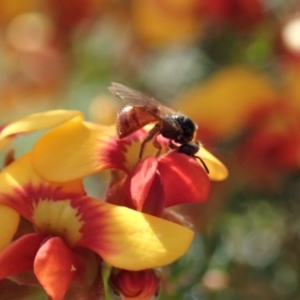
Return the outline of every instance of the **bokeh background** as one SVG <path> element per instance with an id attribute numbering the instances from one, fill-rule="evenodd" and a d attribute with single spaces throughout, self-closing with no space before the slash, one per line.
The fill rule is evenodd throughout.
<path id="1" fill-rule="evenodd" d="M 300 299 L 300 52 L 300 2 L 295 0 L 74 0 L 1 0 L 0 9 L 0 124 L 4 124 L 27 114 L 57 108 L 78 109 L 84 112 L 86 119 L 103 124 L 112 124 L 122 101 L 109 94 L 107 87 L 112 80 L 152 94 L 161 102 L 188 115 L 199 125 L 198 137 L 204 145 L 227 165 L 230 175 L 226 181 L 213 183 L 210 199 L 203 204 L 187 205 L 177 208 L 194 224 L 197 236 L 188 254 L 176 263 L 164 269 L 162 276 L 162 299 L 264 299 Z M 98 177 L 88 182 L 90 194 L 102 195 L 105 179 Z M 16 154 L 24 153 L 36 136 L 17 139 L 15 144 Z"/>

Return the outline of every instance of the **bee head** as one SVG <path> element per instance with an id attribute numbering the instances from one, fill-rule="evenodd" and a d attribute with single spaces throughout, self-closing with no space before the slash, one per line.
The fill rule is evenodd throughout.
<path id="1" fill-rule="evenodd" d="M 197 128 L 196 124 L 190 119 L 187 117 L 183 115 L 177 115 L 176 120 L 178 123 L 182 131 L 182 133 L 177 136 L 174 140 L 175 142 L 180 143 L 182 144 L 187 143 L 193 139 Z"/>

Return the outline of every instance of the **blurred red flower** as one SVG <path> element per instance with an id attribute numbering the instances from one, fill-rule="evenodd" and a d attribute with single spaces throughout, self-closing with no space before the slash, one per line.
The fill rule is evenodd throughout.
<path id="1" fill-rule="evenodd" d="M 204 18 L 207 18 L 214 22 L 232 26 L 235 30 L 242 30 L 249 29 L 258 24 L 264 19 L 265 15 L 265 10 L 263 6 L 263 2 L 259 0 L 254 0 L 250 1 L 246 0 L 202 0 L 198 2 L 202 13 Z"/>

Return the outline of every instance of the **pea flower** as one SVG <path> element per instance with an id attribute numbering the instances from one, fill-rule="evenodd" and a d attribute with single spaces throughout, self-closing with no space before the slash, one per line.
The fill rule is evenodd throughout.
<path id="1" fill-rule="evenodd" d="M 11 243 L 14 234 L 11 230 L 1 233 L 6 241 L 0 254 L 0 279 L 10 276 L 23 274 L 26 278 L 28 272 L 33 271 L 38 283 L 43 287 L 48 295 L 54 300 L 60 300 L 64 298 L 71 284 L 75 281 L 78 286 L 85 276 L 92 276 L 91 282 L 95 281 L 99 273 L 94 270 L 92 275 L 88 268 L 95 265 L 95 255 L 100 258 L 99 269 L 103 261 L 114 267 L 135 271 L 158 267 L 170 263 L 185 253 L 191 242 L 193 235 L 192 231 L 179 225 L 123 207 L 110 204 L 87 196 L 84 190 L 81 179 L 61 183 L 46 181 L 35 172 L 32 163 L 32 153 L 28 153 L 13 162 L 0 172 L 0 204 L 10 210 L 15 219 L 18 214 L 30 222 L 34 226 L 32 232 L 22 235 Z M 92 264 L 88 262 L 86 251 L 93 257 Z M 101 286 L 101 278 L 97 282 Z"/>
<path id="2" fill-rule="evenodd" d="M 15 121 L 1 126 L 0 129 L 0 150 L 4 149 L 13 142 L 13 141 L 18 135 L 32 132 L 53 127 L 61 124 L 73 118 L 82 118 L 82 114 L 78 111 L 68 110 L 70 111 L 62 110 L 52 110 L 54 111 L 49 111 L 37 113 L 27 116 Z M 2 230 L 0 234 L 0 251 L 4 248 L 10 240 L 10 238 L 16 230 L 18 225 L 19 219 L 18 213 L 11 208 L 4 205 L 0 204 L 0 221 Z"/>
<path id="3" fill-rule="evenodd" d="M 156 271 L 149 269 L 141 271 L 137 271 L 119 270 L 115 269 L 112 273 L 110 278 L 110 282 L 116 292 L 121 294 L 124 300 L 145 300 L 152 299 L 158 295 L 159 290 L 160 286 L 160 282 L 158 274 Z"/>
<path id="4" fill-rule="evenodd" d="M 210 179 L 200 163 L 193 157 L 174 151 L 166 153 L 166 146 L 161 157 L 154 157 L 157 150 L 152 143 L 148 143 L 142 160 L 138 161 L 138 155 L 141 143 L 147 133 L 144 129 L 137 132 L 123 139 L 118 139 L 115 135 L 115 128 L 93 124 L 76 119 L 69 121 L 47 133 L 37 141 L 33 150 L 33 162 L 35 170 L 46 180 L 63 182 L 78 179 L 108 169 L 112 170 L 112 177 L 106 201 L 119 205 L 127 206 L 136 210 L 146 212 L 160 217 L 164 208 L 182 203 L 194 203 L 201 202 L 207 199 L 209 193 Z M 211 171 L 210 175 L 218 180 L 224 179 L 227 175 L 227 168 L 207 151 L 203 159 Z M 164 146 L 163 141 L 159 142 Z"/>

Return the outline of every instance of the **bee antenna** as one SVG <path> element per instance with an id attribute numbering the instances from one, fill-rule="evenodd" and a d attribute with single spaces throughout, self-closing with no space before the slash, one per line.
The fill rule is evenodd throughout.
<path id="1" fill-rule="evenodd" d="M 209 174 L 209 170 L 207 166 L 203 160 L 202 161 L 201 157 L 197 156 L 193 156 L 198 159 L 199 159 L 203 166 L 207 174 Z"/>

